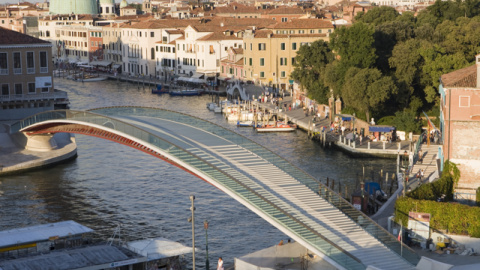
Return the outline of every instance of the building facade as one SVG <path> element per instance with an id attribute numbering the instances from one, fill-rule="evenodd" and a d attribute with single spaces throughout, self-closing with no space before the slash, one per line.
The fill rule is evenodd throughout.
<path id="1" fill-rule="evenodd" d="M 439 153 L 441 158 L 452 161 L 460 170 L 461 176 L 455 192 L 471 195 L 469 197 L 475 196 L 475 191 L 480 185 L 480 142 L 477 137 L 480 132 L 480 55 L 476 55 L 476 65 L 468 67 L 446 74 L 441 77 L 441 82 L 439 90 L 441 96 L 440 111 L 440 130 L 442 135 L 443 145 L 443 153 Z"/>
<path id="2" fill-rule="evenodd" d="M 0 85 L 1 89 L 0 102 L 0 120 L 18 120 L 34 114 L 49 110 L 53 110 L 56 106 L 65 106 L 69 103 L 66 92 L 55 91 L 52 77 L 53 65 L 51 61 L 52 45 L 48 42 L 13 31 L 0 28 Z"/>

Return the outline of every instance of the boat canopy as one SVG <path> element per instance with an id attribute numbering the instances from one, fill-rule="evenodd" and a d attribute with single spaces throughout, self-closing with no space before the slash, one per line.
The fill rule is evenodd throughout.
<path id="1" fill-rule="evenodd" d="M 192 248 L 185 246 L 180 243 L 164 238 L 159 237 L 159 238 L 150 239 L 128 242 L 127 244 L 127 248 L 141 255 L 148 257 L 148 261 L 177 256 L 190 253 L 192 252 Z"/>
<path id="2" fill-rule="evenodd" d="M 372 132 L 390 132 L 395 130 L 396 128 L 392 126 L 378 125 L 374 126 L 369 126 L 369 131 Z"/>
<path id="3" fill-rule="evenodd" d="M 46 241 L 53 238 L 62 238 L 81 234 L 86 233 L 93 232 L 93 230 L 76 222 L 72 221 L 65 221 L 61 222 L 33 226 L 3 231 L 0 231 L 0 247 L 5 247 L 24 244 L 37 242 Z"/>

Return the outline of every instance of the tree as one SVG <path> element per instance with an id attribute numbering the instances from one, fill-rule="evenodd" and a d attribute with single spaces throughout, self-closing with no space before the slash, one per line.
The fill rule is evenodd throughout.
<path id="1" fill-rule="evenodd" d="M 294 70 L 291 74 L 291 78 L 299 81 L 306 90 L 309 97 L 316 100 L 321 103 L 327 103 L 329 90 L 324 83 L 325 66 L 334 61 L 334 56 L 327 43 L 322 40 L 314 41 L 310 46 L 301 46 L 295 58 Z"/>
<path id="2" fill-rule="evenodd" d="M 353 67 L 348 70 L 346 74 L 346 78 L 350 78 L 344 82 L 341 96 L 345 103 L 345 105 L 361 111 L 365 112 L 367 119 L 370 119 L 370 113 L 379 110 L 382 105 L 391 95 L 396 93 L 397 89 L 392 78 L 388 76 L 382 76 L 381 72 L 377 69 L 373 69 L 369 68 L 361 69 Z"/>
<path id="3" fill-rule="evenodd" d="M 382 6 L 380 7 L 375 7 L 367 12 L 368 13 L 361 13 L 355 17 L 355 22 L 361 22 L 369 24 L 378 25 L 388 22 L 394 21 L 399 15 L 399 13 L 392 7 Z"/>
<path id="4" fill-rule="evenodd" d="M 414 92 L 416 87 L 420 87 L 420 76 L 422 71 L 421 68 L 423 64 L 423 59 L 419 52 L 420 44 L 418 40 L 411 39 L 407 41 L 399 43 L 395 46 L 392 53 L 392 57 L 389 58 L 390 67 L 394 69 L 394 74 L 399 86 L 399 93 L 397 99 L 398 103 L 404 108 L 408 107 L 410 99 Z"/>
<path id="5" fill-rule="evenodd" d="M 342 27 L 336 30 L 331 36 L 331 48 L 340 56 L 340 60 L 343 65 L 347 67 L 370 68 L 374 66 L 377 57 L 375 53 L 374 44 L 374 27 L 361 22 L 353 24 L 350 28 Z"/>
<path id="6" fill-rule="evenodd" d="M 406 132 L 407 133 L 411 132 L 418 133 L 421 131 L 421 124 L 422 123 L 417 120 L 415 112 L 411 110 L 402 110 L 404 111 L 399 111 L 395 113 L 395 118 L 394 118 L 392 123 L 396 128 L 397 130 L 401 130 Z"/>

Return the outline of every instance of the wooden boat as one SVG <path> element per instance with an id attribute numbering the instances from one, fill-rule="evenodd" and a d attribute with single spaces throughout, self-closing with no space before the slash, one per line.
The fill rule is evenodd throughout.
<path id="1" fill-rule="evenodd" d="M 195 96 L 202 95 L 203 93 L 203 89 L 197 88 L 196 89 L 192 89 L 174 90 L 173 90 L 168 93 L 172 96 Z"/>
<path id="2" fill-rule="evenodd" d="M 293 131 L 297 129 L 297 126 L 294 124 L 286 124 L 282 122 L 278 122 L 272 125 L 267 124 L 265 125 L 261 125 L 260 127 L 256 127 L 257 132 L 286 132 Z"/>

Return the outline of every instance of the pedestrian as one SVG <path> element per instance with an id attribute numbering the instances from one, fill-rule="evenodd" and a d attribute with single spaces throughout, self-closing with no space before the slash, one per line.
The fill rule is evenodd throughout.
<path id="1" fill-rule="evenodd" d="M 220 256 L 218 262 L 217 266 L 217 270 L 224 270 L 223 263 L 223 261 L 221 257 Z"/>
<path id="2" fill-rule="evenodd" d="M 422 168 L 420 171 L 420 181 L 422 181 L 424 176 L 424 172 Z"/>
<path id="3" fill-rule="evenodd" d="M 363 136 L 359 136 L 360 146 L 362 145 Z"/>
<path id="4" fill-rule="evenodd" d="M 421 149 L 418 151 L 418 161 L 421 165 L 423 162 L 423 153 Z"/>

